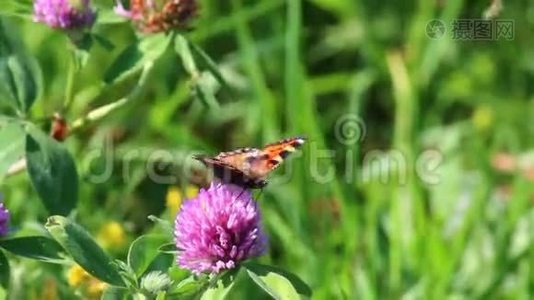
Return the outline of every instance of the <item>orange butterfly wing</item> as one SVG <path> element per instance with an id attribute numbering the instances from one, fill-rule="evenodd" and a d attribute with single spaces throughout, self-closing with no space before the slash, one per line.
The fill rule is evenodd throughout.
<path id="1" fill-rule="evenodd" d="M 252 162 L 253 165 L 251 169 L 256 177 L 261 178 L 265 178 L 268 174 L 279 166 L 284 160 L 288 155 L 294 152 L 301 146 L 305 143 L 305 138 L 300 137 L 296 137 L 283 140 L 275 143 L 269 144 L 264 147 L 262 151 L 262 155 L 258 157 L 258 159 Z"/>
<path id="2" fill-rule="evenodd" d="M 255 159 L 256 155 L 261 155 L 261 150 L 253 148 L 242 148 L 228 152 L 223 152 L 214 157 L 196 156 L 194 158 L 202 162 L 213 170 L 213 175 L 225 182 L 234 184 L 248 188 L 263 188 L 266 184 L 264 179 L 255 177 L 251 170 L 251 165 L 250 161 Z"/>
<path id="3" fill-rule="evenodd" d="M 295 137 L 266 145 L 262 150 L 254 148 L 243 148 L 228 152 L 223 152 L 214 157 L 197 156 L 195 158 L 201 161 L 208 166 L 212 167 L 214 171 L 214 175 L 224 181 L 250 188 L 259 188 L 266 185 L 265 179 L 270 172 L 280 165 L 287 156 L 301 146 L 306 140 L 301 137 Z"/>
<path id="4" fill-rule="evenodd" d="M 254 175 L 252 162 L 262 156 L 262 151 L 258 149 L 254 148 L 241 148 L 233 151 L 220 153 L 215 158 L 222 162 L 226 165 L 238 170 L 248 177 L 253 178 L 258 177 Z"/>

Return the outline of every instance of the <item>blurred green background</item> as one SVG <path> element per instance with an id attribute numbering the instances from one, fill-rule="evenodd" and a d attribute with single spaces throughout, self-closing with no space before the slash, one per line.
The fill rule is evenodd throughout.
<path id="1" fill-rule="evenodd" d="M 83 127 L 64 143 L 75 157 L 80 177 L 80 196 L 76 219 L 94 234 L 103 236 L 113 220 L 123 241 L 107 248 L 117 257 L 125 257 L 128 240 L 151 230 L 150 214 L 172 220 L 178 202 L 205 180 L 203 167 L 192 162 L 191 155 L 200 152 L 213 154 L 239 147 L 257 147 L 293 135 L 306 135 L 309 142 L 271 177 L 271 183 L 258 195 L 270 242 L 269 253 L 260 260 L 294 271 L 312 287 L 315 299 L 530 299 L 534 293 L 534 185 L 534 101 L 532 97 L 534 78 L 534 5 L 528 1 L 505 1 L 502 11 L 495 8 L 499 1 L 400 1 L 312 0 L 228 1 L 202 0 L 198 19 L 186 37 L 205 51 L 217 65 L 228 86 L 220 86 L 203 66 L 198 76 L 191 76 L 175 53 L 168 51 L 158 59 L 141 95 L 125 107 L 98 122 Z M 93 30 L 113 42 L 113 50 L 96 45 L 91 50 L 89 60 L 74 82 L 75 104 L 64 116 L 69 123 L 96 107 L 110 103 L 128 94 L 138 80 L 135 75 L 107 87 L 101 80 L 109 66 L 136 37 L 130 23 L 98 24 Z M 31 110 L 31 118 L 47 129 L 47 118 L 62 107 L 69 56 L 65 35 L 30 21 L 14 17 L 4 19 L 18 31 L 30 54 L 36 57 L 43 70 L 44 94 Z M 12 226 L 21 232 L 41 232 L 47 213 L 24 173 L 4 179 L 1 189 L 12 214 Z M 62 268 L 24 260 L 16 260 L 14 294 L 41 299 L 47 285 L 57 285 L 59 295 L 68 298 L 67 276 Z M 453 21 L 459 19 L 480 19 L 486 14 L 498 20 L 513 20 L 513 39 L 453 40 Z M 445 36 L 429 38 L 427 25 L 433 18 L 444 22 Z M 199 82 L 217 99 L 201 99 L 193 87 Z M 150 169 L 161 175 L 172 175 L 175 180 L 161 184 L 151 179 Z M 234 298 L 256 295 L 257 291 L 245 285 Z M 98 7 L 109 12 L 113 1 L 97 1 Z M 157 149 L 167 151 L 172 157 L 152 156 Z M 109 156 L 98 156 L 101 148 L 109 149 Z M 97 178 L 112 166 L 109 177 Z M 136 157 L 127 156 L 134 151 L 140 151 Z"/>

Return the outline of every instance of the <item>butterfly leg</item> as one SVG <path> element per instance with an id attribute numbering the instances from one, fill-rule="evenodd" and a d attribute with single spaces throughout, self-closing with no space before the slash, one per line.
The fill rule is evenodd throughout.
<path id="1" fill-rule="evenodd" d="M 260 190 L 260 191 L 256 199 L 254 200 L 258 201 L 262 194 L 264 189 L 263 190 L 263 186 Z"/>

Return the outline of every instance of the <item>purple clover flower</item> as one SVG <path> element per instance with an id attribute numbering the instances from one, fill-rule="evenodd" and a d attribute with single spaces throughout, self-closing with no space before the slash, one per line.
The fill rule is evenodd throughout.
<path id="1" fill-rule="evenodd" d="M 241 261 L 263 254 L 266 248 L 267 240 L 261 226 L 261 218 L 258 206 L 249 191 L 237 186 L 215 182 L 207 189 L 201 189 L 196 197 L 184 202 L 175 220 L 175 239 L 178 250 L 177 262 L 179 266 L 188 269 L 197 274 L 209 272 L 218 273 L 225 269 L 234 269 Z"/>
<path id="2" fill-rule="evenodd" d="M 69 29 L 76 29 L 84 27 L 90 27 L 95 20 L 95 13 L 90 6 L 90 0 L 35 0 L 33 5 L 34 21 L 47 24 L 50 28 Z"/>
<path id="3" fill-rule="evenodd" d="M 10 217 L 10 215 L 9 211 L 4 205 L 1 201 L 0 204 L 0 236 L 3 236 L 7 234 L 9 229 L 8 225 Z"/>
<path id="4" fill-rule="evenodd" d="M 144 33 L 153 33 L 164 32 L 176 29 L 185 29 L 189 28 L 190 22 L 196 17 L 198 9 L 198 0 L 130 0 L 128 9 L 125 8 L 121 0 L 116 0 L 116 5 L 114 8 L 115 13 L 120 16 L 131 19 L 136 26 L 138 30 Z"/>

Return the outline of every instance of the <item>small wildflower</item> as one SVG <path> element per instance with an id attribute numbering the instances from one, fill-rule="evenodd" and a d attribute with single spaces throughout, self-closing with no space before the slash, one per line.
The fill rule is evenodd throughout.
<path id="1" fill-rule="evenodd" d="M 510 153 L 502 152 L 495 154 L 492 158 L 491 163 L 492 165 L 497 171 L 505 173 L 510 173 L 514 172 L 517 168 L 518 164 L 516 156 Z"/>
<path id="2" fill-rule="evenodd" d="M 43 23 L 54 29 L 77 29 L 85 27 L 89 27 L 95 22 L 95 13 L 90 6 L 90 0 L 35 0 L 33 6 L 33 15 L 34 21 Z"/>
<path id="3" fill-rule="evenodd" d="M 105 248 L 116 248 L 114 249 L 121 248 L 125 244 L 126 240 L 126 235 L 123 226 L 119 223 L 115 221 L 110 221 L 102 226 L 98 232 L 97 239 L 101 245 Z"/>
<path id="4" fill-rule="evenodd" d="M 198 193 L 198 188 L 194 186 L 188 186 L 185 191 L 185 195 L 179 188 L 175 186 L 171 186 L 168 190 L 166 198 L 166 206 L 168 210 L 173 219 L 176 215 L 182 203 L 184 198 L 188 198 L 187 199 L 195 197 Z"/>
<path id="5" fill-rule="evenodd" d="M 68 284 L 73 287 L 76 287 L 80 285 L 89 278 L 90 275 L 80 266 L 78 265 L 73 265 L 68 271 L 68 276 L 67 274 L 68 280 Z"/>
<path id="6" fill-rule="evenodd" d="M 104 282 L 100 281 L 93 277 L 94 278 L 91 278 L 87 286 L 87 294 L 88 298 L 93 299 L 101 299 L 101 296 L 104 291 L 107 287 L 108 285 Z"/>
<path id="7" fill-rule="evenodd" d="M 76 264 L 71 267 L 68 271 L 67 277 L 69 286 L 80 290 L 86 297 L 86 299 L 100 299 L 103 292 L 106 288 L 107 284 L 97 279 L 89 274 L 80 266 Z"/>
<path id="8" fill-rule="evenodd" d="M 9 210 L 5 207 L 4 203 L 0 202 L 0 236 L 3 236 L 7 234 L 9 230 L 9 225 L 8 227 L 10 216 Z M 1 201 L 1 197 L 0 199 Z"/>
<path id="9" fill-rule="evenodd" d="M 168 31 L 174 29 L 184 29 L 188 28 L 190 22 L 196 14 L 197 10 L 197 0 L 130 0 L 129 11 L 124 7 L 120 0 L 117 0 L 117 4 L 114 9 L 116 14 L 131 19 L 136 25 L 141 32 L 148 33 L 154 33 Z"/>
<path id="10" fill-rule="evenodd" d="M 257 203 L 253 200 L 250 192 L 234 185 L 217 182 L 211 184 L 208 189 L 201 189 L 196 197 L 184 202 L 175 220 L 175 239 L 178 250 L 177 263 L 182 267 L 188 269 L 197 274 L 205 272 L 218 273 L 225 269 L 234 269 L 241 261 L 263 254 L 266 244 L 266 237 L 261 227 L 261 218 Z"/>
<path id="11" fill-rule="evenodd" d="M 171 286 L 172 282 L 168 275 L 160 271 L 153 271 L 144 276 L 141 280 L 141 288 L 146 291 L 152 294 L 157 294 L 158 292 L 167 290 Z"/>

